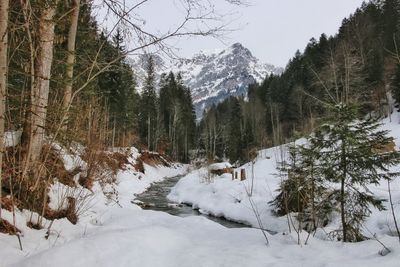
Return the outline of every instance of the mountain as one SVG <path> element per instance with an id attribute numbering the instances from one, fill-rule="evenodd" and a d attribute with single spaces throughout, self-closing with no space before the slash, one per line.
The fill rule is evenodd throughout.
<path id="1" fill-rule="evenodd" d="M 279 74 L 284 70 L 269 64 L 261 63 L 249 50 L 239 43 L 236 43 L 231 46 L 221 51 L 211 53 L 201 52 L 193 56 L 193 58 L 176 60 L 167 63 L 157 56 L 155 58 L 156 69 L 158 73 L 173 71 L 174 73 L 181 72 L 184 83 L 191 89 L 193 101 L 195 105 L 197 118 L 200 118 L 204 110 L 212 105 L 220 102 L 230 96 L 238 96 L 247 94 L 248 85 L 257 82 L 261 82 L 268 74 Z M 136 63 L 134 68 L 138 75 L 144 77 L 145 72 L 143 68 L 146 64 L 146 57 L 141 56 L 136 59 Z M 140 87 L 141 81 L 138 81 Z"/>

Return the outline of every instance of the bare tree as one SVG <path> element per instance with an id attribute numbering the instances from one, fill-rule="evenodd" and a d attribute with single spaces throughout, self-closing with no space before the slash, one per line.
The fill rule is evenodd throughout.
<path id="1" fill-rule="evenodd" d="M 117 0 L 103 0 L 101 5 L 107 9 L 107 15 L 116 17 L 117 21 L 109 32 L 110 35 L 117 27 L 124 28 L 131 36 L 131 48 L 127 49 L 127 53 L 134 53 L 150 47 L 156 51 L 163 53 L 169 56 L 175 56 L 174 49 L 167 41 L 174 38 L 193 36 L 209 36 L 217 38 L 221 38 L 225 34 L 232 30 L 228 28 L 230 23 L 227 17 L 231 14 L 220 14 L 215 8 L 215 4 L 208 0 L 180 0 L 173 3 L 179 6 L 179 10 L 184 10 L 184 14 L 178 23 L 167 30 L 161 31 L 150 31 L 144 28 L 146 19 L 139 14 L 138 10 L 155 1 L 153 0 L 142 0 L 135 3 L 129 4 L 125 1 Z M 225 0 L 227 3 L 239 6 L 248 4 L 245 0 Z"/>
<path id="2" fill-rule="evenodd" d="M 54 17 L 56 13 L 57 4 L 58 0 L 54 0 L 44 4 L 39 17 L 37 33 L 38 39 L 37 52 L 34 64 L 35 70 L 35 81 L 32 87 L 30 98 L 30 111 L 28 125 L 24 130 L 28 139 L 27 143 L 28 147 L 26 159 L 27 167 L 39 159 L 42 149 L 45 133 L 45 123 L 46 121 L 51 71 L 53 56 L 53 50 L 55 21 Z"/>
<path id="3" fill-rule="evenodd" d="M 4 147 L 4 143 L 5 113 L 6 90 L 7 80 L 7 56 L 8 40 L 7 36 L 8 20 L 8 14 L 9 4 L 8 0 L 2 0 L 0 3 L 0 222 L 1 220 L 1 213 L 2 193 L 1 195 L 2 187 L 2 168 Z"/>
<path id="4" fill-rule="evenodd" d="M 109 37 L 117 27 L 126 26 L 127 30 L 133 34 L 134 45 L 128 48 L 125 52 L 104 66 L 99 66 L 98 60 L 107 40 L 101 45 L 89 68 L 87 81 L 81 86 L 72 92 L 73 64 L 75 59 L 74 52 L 74 40 L 76 36 L 76 20 L 79 15 L 79 1 L 73 0 L 76 6 L 71 17 L 72 21 L 68 41 L 67 84 L 64 99 L 64 110 L 59 126 L 53 135 L 54 140 L 68 118 L 68 112 L 76 96 L 91 82 L 102 73 L 128 54 L 138 52 L 151 47 L 168 54 L 173 54 L 173 48 L 165 41 L 174 38 L 193 36 L 205 36 L 220 37 L 227 29 L 228 23 L 224 22 L 223 15 L 217 14 L 212 3 L 207 0 L 194 1 L 190 0 L 180 0 L 185 12 L 182 21 L 172 28 L 164 32 L 157 31 L 149 32 L 144 29 L 143 20 L 137 13 L 138 9 L 151 0 L 143 0 L 129 6 L 126 5 L 127 1 L 115 0 L 103 0 L 102 3 L 107 7 L 110 14 L 118 19 L 109 32 Z M 31 168 L 33 163 L 38 161 L 42 149 L 45 133 L 50 80 L 54 45 L 55 16 L 59 0 L 43 1 L 38 21 L 35 36 L 37 40 L 34 57 L 34 77 L 31 90 L 29 117 L 24 132 L 24 143 L 26 150 L 24 174 Z M 236 5 L 245 4 L 241 1 L 225 1 Z M 20 0 L 25 3 L 29 3 L 29 1 Z"/>
<path id="5" fill-rule="evenodd" d="M 75 55 L 75 47 L 77 31 L 80 6 L 80 0 L 71 0 L 71 6 L 72 12 L 70 16 L 70 26 L 68 36 L 68 43 L 67 45 L 68 53 L 66 65 L 66 84 L 64 90 L 63 107 L 66 111 L 71 103 L 72 97 L 73 75 L 74 71 Z M 68 123 L 68 113 L 66 113 L 66 117 L 65 122 Z M 63 125 L 66 129 L 67 124 Z"/>

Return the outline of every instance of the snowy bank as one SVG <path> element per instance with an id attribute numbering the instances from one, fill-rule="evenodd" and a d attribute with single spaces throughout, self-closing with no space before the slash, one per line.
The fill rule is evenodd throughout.
<path id="1" fill-rule="evenodd" d="M 253 163 L 248 163 L 234 170 L 239 173 L 243 168 L 248 179 L 244 181 L 233 180 L 231 175 L 222 175 L 216 178 L 210 183 L 206 183 L 207 168 L 202 168 L 194 171 L 182 178 L 172 190 L 168 197 L 172 201 L 188 204 L 204 213 L 251 225 L 255 227 L 260 227 L 277 232 L 289 232 L 287 217 L 276 217 L 273 213 L 273 208 L 267 203 L 274 199 L 282 179 L 278 174 L 277 166 L 283 161 L 288 149 L 287 145 L 280 146 L 260 151 Z M 395 236 L 395 227 L 389 204 L 385 202 L 386 211 L 372 210 L 372 214 L 367 219 L 362 233 L 366 236 L 372 238 L 375 233 L 379 238 L 388 235 Z M 400 113 L 394 113 L 391 117 L 383 120 L 382 128 L 390 131 L 390 135 L 394 137 L 397 149 L 399 149 L 400 141 Z M 391 181 L 392 195 L 395 212 L 400 219 L 400 177 Z M 389 199 L 387 181 L 382 180 L 380 185 L 370 185 L 368 189 L 379 198 Z M 338 228 L 340 221 L 333 218 L 332 222 L 324 228 L 327 233 Z M 321 231 L 316 235 L 322 239 L 329 238 Z M 392 171 L 400 171 L 400 166 L 395 166 Z M 300 139 L 296 143 L 303 144 L 306 139 Z M 260 221 L 255 217 L 259 215 Z"/>
<path id="2" fill-rule="evenodd" d="M 170 167 L 160 166 L 152 166 L 144 163 L 144 173 L 137 171 L 134 166 L 140 154 L 136 148 L 128 148 L 128 164 L 114 175 L 110 172 L 104 172 L 111 176 L 113 183 L 102 183 L 96 180 L 90 190 L 79 185 L 73 187 L 57 182 L 50 186 L 49 195 L 50 200 L 49 207 L 56 211 L 67 207 L 66 197 L 73 197 L 77 200 L 76 210 L 79 220 L 75 226 L 65 218 L 52 221 L 43 219 L 42 223 L 43 229 L 35 230 L 27 226 L 28 222 L 37 222 L 38 214 L 25 210 L 15 210 L 15 216 L 12 212 L 2 209 L 2 218 L 12 223 L 15 219 L 15 225 L 21 232 L 21 240 L 23 251 L 21 251 L 17 237 L 0 233 L 0 267 L 7 266 L 13 263 L 19 266 L 21 260 L 28 264 L 31 256 L 43 251 L 47 251 L 73 240 L 78 240 L 84 237 L 89 233 L 96 230 L 102 225 L 104 220 L 113 220 L 114 214 L 129 213 L 142 209 L 133 203 L 136 195 L 145 191 L 152 183 L 160 181 L 166 178 L 184 174 L 187 170 L 187 165 L 171 163 Z M 56 146 L 67 170 L 70 170 L 78 166 L 85 172 L 86 165 L 78 153 L 69 152 L 61 147 Z M 71 266 L 71 258 L 64 258 L 65 266 Z M 41 264 L 34 264 L 30 266 L 45 266 Z M 48 266 L 56 266 L 50 262 Z M 141 219 L 135 216 L 134 220 Z M 82 255 L 76 259 L 83 257 Z"/>

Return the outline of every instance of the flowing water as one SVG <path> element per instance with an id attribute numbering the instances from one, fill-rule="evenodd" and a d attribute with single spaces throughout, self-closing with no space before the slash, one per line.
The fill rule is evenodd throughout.
<path id="1" fill-rule="evenodd" d="M 190 206 L 183 204 L 174 203 L 168 200 L 167 196 L 170 192 L 172 187 L 177 183 L 182 176 L 175 176 L 177 177 L 168 178 L 161 182 L 155 183 L 145 192 L 137 196 L 136 199 L 142 202 L 141 204 L 144 209 L 160 211 L 166 212 L 172 215 L 183 217 L 192 216 L 203 216 L 224 226 L 230 228 L 240 228 L 249 227 L 249 226 L 242 224 L 226 220 L 227 219 L 206 215 L 201 213 Z"/>

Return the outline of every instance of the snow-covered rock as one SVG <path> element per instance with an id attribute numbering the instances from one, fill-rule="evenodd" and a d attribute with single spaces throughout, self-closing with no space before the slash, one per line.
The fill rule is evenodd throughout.
<path id="1" fill-rule="evenodd" d="M 208 167 L 208 169 L 211 171 L 216 171 L 221 170 L 228 169 L 232 168 L 232 165 L 228 162 L 220 162 L 222 163 L 218 163 L 210 164 Z"/>

